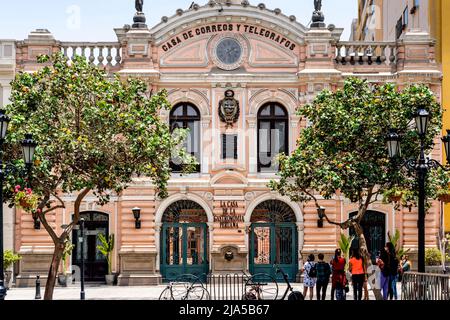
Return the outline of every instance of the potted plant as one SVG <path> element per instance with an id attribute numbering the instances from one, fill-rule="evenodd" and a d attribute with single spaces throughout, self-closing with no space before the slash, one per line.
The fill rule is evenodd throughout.
<path id="1" fill-rule="evenodd" d="M 12 272 L 11 268 L 14 264 L 20 260 L 21 260 L 21 256 L 17 254 L 10 250 L 6 250 L 4 253 L 4 257 L 3 258 L 4 262 L 5 278 L 5 286 L 8 290 L 10 288 L 10 284 L 12 277 Z"/>
<path id="2" fill-rule="evenodd" d="M 62 274 L 58 274 L 58 281 L 61 286 L 66 287 L 67 287 L 68 284 L 72 283 L 72 275 L 71 273 L 67 273 L 66 269 L 66 265 L 67 257 L 70 256 L 75 246 L 71 243 L 69 239 L 65 241 L 65 247 L 62 256 Z"/>
<path id="3" fill-rule="evenodd" d="M 450 203 L 450 189 L 447 188 L 437 189 L 437 197 L 439 201 L 446 203 Z"/>
<path id="4" fill-rule="evenodd" d="M 441 251 L 437 248 L 429 248 L 425 250 L 425 254 L 426 272 L 431 273 L 441 273 L 442 271 L 442 265 L 441 267 L 442 260 L 442 256 Z"/>
<path id="5" fill-rule="evenodd" d="M 338 242 L 343 255 L 346 260 L 345 271 L 347 275 L 347 277 L 349 277 L 348 272 L 350 255 L 350 251 L 352 243 L 355 238 L 355 236 L 348 236 L 348 238 L 345 234 L 341 233 L 341 238 Z"/>
<path id="6" fill-rule="evenodd" d="M 396 251 L 396 253 L 397 259 L 401 260 L 402 256 L 408 254 L 410 251 L 410 249 L 406 249 L 406 250 L 401 246 L 400 237 L 400 232 L 397 228 L 394 235 L 391 235 L 389 231 L 388 233 L 388 237 L 390 242 L 393 244 Z"/>
<path id="7" fill-rule="evenodd" d="M 98 245 L 97 248 L 106 259 L 107 260 L 108 268 L 108 273 L 105 277 L 107 286 L 108 285 L 113 285 L 114 283 L 115 277 L 112 273 L 112 253 L 114 249 L 114 245 L 115 239 L 114 234 L 111 234 L 107 239 L 104 234 L 100 233 L 98 236 L 101 243 L 101 245 Z"/>

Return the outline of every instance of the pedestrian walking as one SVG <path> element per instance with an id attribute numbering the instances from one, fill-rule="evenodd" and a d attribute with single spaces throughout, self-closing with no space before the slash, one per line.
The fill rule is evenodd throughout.
<path id="1" fill-rule="evenodd" d="M 361 250 L 354 248 L 352 256 L 349 262 L 349 270 L 352 275 L 352 280 L 354 295 L 354 300 L 358 300 L 358 301 L 362 300 L 363 284 L 364 286 L 366 271 L 365 273 L 364 261 L 361 256 L 360 251 Z"/>
<path id="2" fill-rule="evenodd" d="M 340 289 L 344 290 L 347 283 L 345 272 L 346 259 L 342 257 L 342 253 L 341 249 L 336 249 L 334 258 L 332 259 L 330 263 L 332 268 L 332 281 L 331 296 L 331 300 L 334 300 L 335 296 L 335 292 L 338 284 L 343 288 Z"/>
<path id="3" fill-rule="evenodd" d="M 398 261 L 395 256 L 395 248 L 391 242 L 387 242 L 384 248 L 381 252 L 379 258 L 377 259 L 377 263 L 381 271 L 380 277 L 380 283 L 383 293 L 383 299 L 387 300 L 389 295 L 393 295 L 392 283 L 395 279 L 394 275 L 397 273 L 397 269 Z"/>
<path id="4" fill-rule="evenodd" d="M 331 268 L 329 264 L 324 261 L 324 256 L 321 252 L 318 256 L 318 262 L 316 265 L 317 276 L 316 285 L 316 290 L 317 300 L 325 300 L 326 296 L 327 288 L 329 283 L 331 272 Z"/>
<path id="5" fill-rule="evenodd" d="M 308 257 L 307 262 L 305 263 L 302 271 L 304 276 L 303 282 L 304 286 L 303 295 L 306 298 L 308 290 L 309 289 L 310 300 L 313 300 L 314 292 L 314 288 L 316 284 L 316 280 L 317 274 L 316 267 L 314 262 L 315 258 L 314 254 L 310 254 Z"/>

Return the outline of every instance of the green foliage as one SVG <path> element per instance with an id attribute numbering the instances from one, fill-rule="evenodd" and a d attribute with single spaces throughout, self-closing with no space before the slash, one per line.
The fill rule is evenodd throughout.
<path id="1" fill-rule="evenodd" d="M 427 248 L 425 252 L 425 259 L 426 265 L 431 266 L 437 266 L 441 265 L 442 261 L 442 256 L 440 250 L 436 248 Z"/>
<path id="2" fill-rule="evenodd" d="M 395 232 L 395 233 L 392 237 L 389 231 L 388 234 L 389 241 L 394 245 L 394 246 L 396 253 L 397 258 L 400 260 L 402 256 L 409 253 L 410 251 L 410 249 L 405 250 L 401 245 L 400 238 L 400 232 L 397 228 Z"/>
<path id="3" fill-rule="evenodd" d="M 98 237 L 102 245 L 98 245 L 97 248 L 106 259 L 108 264 L 108 274 L 112 274 L 112 263 L 111 265 L 112 259 L 112 253 L 114 249 L 114 246 L 115 238 L 114 234 L 109 235 L 108 239 L 106 238 L 104 234 L 100 233 Z"/>
<path id="4" fill-rule="evenodd" d="M 70 240 L 71 239 L 67 239 L 65 242 L 64 250 L 62 254 L 62 261 L 63 275 L 67 274 L 66 273 L 66 263 L 67 259 L 71 254 L 75 246 Z"/>
<path id="5" fill-rule="evenodd" d="M 4 264 L 4 269 L 7 270 L 15 263 L 21 260 L 22 257 L 19 255 L 10 250 L 7 250 L 5 251 L 4 252 L 3 260 Z"/>
<path id="6" fill-rule="evenodd" d="M 19 185 L 17 185 L 14 190 L 14 197 L 13 201 L 15 206 L 21 208 L 25 211 L 30 213 L 36 210 L 38 206 L 39 198 L 36 194 L 35 195 L 31 189 L 32 188 L 23 188 Z"/>
<path id="7" fill-rule="evenodd" d="M 345 271 L 347 271 L 349 266 L 350 252 L 351 245 L 353 241 L 355 238 L 355 236 L 348 236 L 348 237 L 343 233 L 341 233 L 340 239 L 338 242 L 340 248 L 345 257 L 346 261 Z"/>
<path id="8" fill-rule="evenodd" d="M 325 90 L 318 95 L 312 104 L 301 106 L 298 110 L 298 114 L 309 122 L 310 126 L 302 130 L 297 141 L 297 149 L 290 155 L 279 155 L 280 179 L 271 181 L 269 187 L 294 201 L 306 202 L 314 200 L 319 207 L 317 199 L 319 195 L 326 199 L 330 199 L 336 195 L 342 196 L 359 205 L 357 216 L 346 221 L 329 221 L 337 224 L 343 229 L 359 226 L 357 229 L 361 232 L 360 224 L 370 204 L 380 200 L 383 195 L 398 194 L 402 190 L 402 205 L 414 206 L 418 198 L 415 174 L 399 167 L 407 159 L 418 158 L 420 151 L 419 136 L 412 119 L 419 108 L 425 108 L 430 113 L 429 128 L 424 141 L 425 154 L 430 153 L 434 145 L 434 138 L 441 133 L 442 119 L 442 110 L 433 92 L 426 85 L 412 85 L 401 90 L 391 83 L 376 86 L 358 78 L 350 78 L 345 81 L 343 88 L 332 92 Z M 401 137 L 401 156 L 394 161 L 389 158 L 386 143 L 386 136 L 391 128 L 395 128 Z M 438 180 L 439 170 L 431 170 L 428 180 L 426 193 L 428 199 L 436 199 L 438 187 L 446 187 L 442 179 Z M 368 252 L 361 236 L 360 244 L 363 255 L 368 259 Z"/>
<path id="9" fill-rule="evenodd" d="M 6 107 L 6 112 L 11 118 L 10 130 L 6 140 L 9 149 L 5 153 L 11 161 L 15 161 L 19 166 L 23 166 L 23 160 L 15 160 L 20 158 L 20 142 L 26 132 L 30 132 L 38 143 L 33 170 L 32 183 L 32 190 L 41 197 L 59 193 L 71 193 L 89 189 L 94 192 L 100 205 L 107 203 L 112 192 L 119 193 L 131 183 L 134 175 L 150 177 L 162 198 L 167 196 L 166 186 L 170 175 L 169 161 L 176 146 L 180 144 L 186 136 L 185 132 L 173 138 L 168 125 L 158 117 L 162 109 L 170 109 L 166 90 L 149 96 L 147 83 L 139 79 L 131 78 L 124 80 L 116 76 L 110 77 L 106 72 L 91 65 L 83 57 L 75 57 L 70 64 L 62 54 L 56 54 L 50 58 L 51 65 L 43 67 L 35 73 L 19 73 L 12 84 L 11 104 Z M 6 199 L 11 199 L 14 186 L 24 185 L 24 181 L 14 175 L 9 175 L 5 189 Z M 184 153 L 182 159 L 188 159 L 188 164 L 195 162 Z M 49 57 L 40 57 L 41 62 L 47 61 Z"/>
<path id="10" fill-rule="evenodd" d="M 56 254 L 52 262 L 46 286 L 46 299 L 51 299 L 59 259 L 65 241 L 80 218 L 80 205 L 84 197 L 92 191 L 99 205 L 105 205 L 113 194 L 119 194 L 133 182 L 134 178 L 141 176 L 149 178 L 161 199 L 167 197 L 167 183 L 170 178 L 170 158 L 178 155 L 187 162 L 185 167 L 189 170 L 195 165 L 195 160 L 181 148 L 176 148 L 185 140 L 187 132 L 183 129 L 173 136 L 167 123 L 160 118 L 161 111 L 171 109 L 166 89 L 151 95 L 147 81 L 134 78 L 123 79 L 98 68 L 89 63 L 85 57 L 76 56 L 70 61 L 59 52 L 50 57 L 42 56 L 37 59 L 44 65 L 35 73 L 19 72 L 12 83 L 11 102 L 5 109 L 11 121 L 5 145 L 4 160 L 13 163 L 20 168 L 25 169 L 20 143 L 26 133 L 31 133 L 38 144 L 31 179 L 27 181 L 12 173 L 5 178 L 4 199 L 10 206 L 14 206 L 15 185 L 28 185 L 39 198 L 37 211 L 40 220 L 54 242 Z M 47 213 L 66 206 L 60 196 L 67 193 L 76 194 L 73 220 L 59 236 L 45 218 Z"/>
<path id="11" fill-rule="evenodd" d="M 413 198 L 417 198 L 414 176 L 406 170 L 399 170 L 398 165 L 406 159 L 418 157 L 420 151 L 418 133 L 410 122 L 419 107 L 425 107 L 431 114 L 428 133 L 425 139 L 425 153 L 429 153 L 433 147 L 433 139 L 441 132 L 442 111 L 432 91 L 424 85 L 413 85 L 400 91 L 394 84 L 371 85 L 366 81 L 351 77 L 345 83 L 343 88 L 333 92 L 325 90 L 318 95 L 312 104 L 300 107 L 297 113 L 311 122 L 311 126 L 303 130 L 297 142 L 297 148 L 290 156 L 280 155 L 280 180 L 269 183 L 272 189 L 290 197 L 293 201 L 309 201 L 314 199 L 314 193 L 317 192 L 328 200 L 338 192 L 353 202 L 361 202 L 368 195 L 375 199 L 386 191 L 394 188 L 412 191 Z M 402 138 L 402 150 L 401 157 L 396 164 L 389 160 L 385 139 L 390 128 L 396 128 Z M 429 189 L 428 196 L 436 196 Z"/>

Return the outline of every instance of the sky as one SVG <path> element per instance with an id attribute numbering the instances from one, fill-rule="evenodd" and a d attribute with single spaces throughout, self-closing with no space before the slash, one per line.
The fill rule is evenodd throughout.
<path id="1" fill-rule="evenodd" d="M 118 41 L 113 28 L 119 28 L 126 24 L 132 24 L 132 19 L 135 12 L 134 0 L 15 0 L 0 0 L 0 39 L 10 39 L 21 40 L 26 38 L 31 31 L 40 28 L 49 30 L 57 40 L 66 41 Z M 352 20 L 357 17 L 357 0 L 323 0 L 323 9 L 327 24 L 333 24 L 340 28 L 346 28 L 341 40 L 348 40 L 350 35 L 350 28 Z M 255 6 L 262 2 L 270 9 L 280 8 L 286 16 L 295 15 L 300 23 L 306 26 L 310 22 L 314 6 L 314 0 L 250 0 L 250 4 Z M 188 9 L 193 0 L 144 0 L 144 9 L 147 19 L 147 24 L 151 27 L 159 23 L 162 16 L 172 17 L 178 8 Z M 199 5 L 205 5 L 209 0 L 195 0 Z"/>

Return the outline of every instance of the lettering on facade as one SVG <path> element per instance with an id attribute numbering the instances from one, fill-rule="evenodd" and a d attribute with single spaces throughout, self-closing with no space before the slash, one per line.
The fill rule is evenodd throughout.
<path id="1" fill-rule="evenodd" d="M 265 29 L 258 26 L 254 26 L 242 24 L 215 24 L 192 29 L 187 31 L 178 36 L 175 37 L 166 42 L 161 48 L 166 52 L 177 46 L 183 42 L 190 39 L 207 34 L 216 34 L 224 32 L 230 32 L 247 33 L 257 35 L 275 42 L 279 45 L 281 45 L 290 50 L 294 51 L 297 45 L 285 37 L 270 30 Z"/>
<path id="2" fill-rule="evenodd" d="M 239 229 L 239 222 L 244 223 L 244 215 L 236 213 L 236 210 L 239 206 L 237 201 L 221 201 L 220 206 L 222 210 L 222 215 L 218 216 L 215 216 L 215 222 L 219 222 L 221 228 L 226 229 Z"/>

